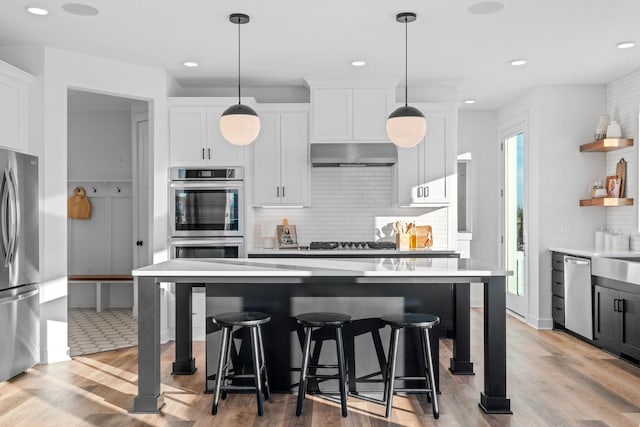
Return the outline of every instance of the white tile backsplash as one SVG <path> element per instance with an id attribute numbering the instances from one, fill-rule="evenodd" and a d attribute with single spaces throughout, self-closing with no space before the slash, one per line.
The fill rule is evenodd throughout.
<path id="1" fill-rule="evenodd" d="M 281 223 L 283 218 L 287 218 L 290 224 L 296 225 L 299 245 L 308 245 L 310 241 L 362 241 L 377 240 L 383 236 L 381 231 L 375 232 L 376 217 L 384 217 L 390 219 L 415 220 L 417 225 L 431 225 L 433 229 L 434 248 L 448 248 L 447 235 L 448 208 L 401 208 L 393 207 L 393 185 L 395 169 L 391 167 L 368 167 L 332 168 L 312 168 L 311 185 L 311 207 L 302 209 L 275 209 L 255 208 L 255 217 L 254 240 L 259 246 L 263 236 L 274 236 L 276 225 Z"/>
<path id="2" fill-rule="evenodd" d="M 638 231 L 638 155 L 638 124 L 638 118 L 640 99 L 640 71 L 636 71 L 612 82 L 607 85 L 606 96 L 606 108 L 611 120 L 616 120 L 620 124 L 623 137 L 634 139 L 634 146 L 627 148 L 606 153 L 606 176 L 614 175 L 617 162 L 623 157 L 627 163 L 627 183 L 626 197 L 634 198 L 635 206 L 627 206 L 606 208 L 607 222 L 608 228 L 625 232 L 633 232 Z"/>

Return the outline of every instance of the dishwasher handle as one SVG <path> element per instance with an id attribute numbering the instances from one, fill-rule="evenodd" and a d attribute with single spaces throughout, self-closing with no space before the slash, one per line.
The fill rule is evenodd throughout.
<path id="1" fill-rule="evenodd" d="M 568 263 L 581 266 L 586 266 L 590 265 L 590 261 L 588 260 L 577 258 L 565 257 L 565 263 Z"/>

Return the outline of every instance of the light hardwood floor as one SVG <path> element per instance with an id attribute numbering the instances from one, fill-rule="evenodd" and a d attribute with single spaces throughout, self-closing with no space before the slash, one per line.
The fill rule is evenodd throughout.
<path id="1" fill-rule="evenodd" d="M 137 348 L 123 349 L 77 357 L 68 362 L 38 366 L 8 382 L 0 383 L 0 426 L 199 426 L 420 426 L 640 426 L 640 368 L 633 366 L 564 333 L 553 331 L 537 331 L 510 317 L 507 322 L 508 350 L 508 394 L 511 399 L 513 415 L 484 415 L 477 406 L 483 381 L 482 368 L 482 312 L 478 309 L 472 309 L 472 355 L 477 376 L 451 376 L 446 369 L 451 352 L 451 340 L 441 341 L 441 371 L 440 420 L 433 420 L 430 406 L 422 396 L 395 396 L 392 417 L 386 420 L 383 406 L 349 397 L 349 417 L 342 419 L 338 406 L 323 399 L 311 397 L 306 400 L 302 418 L 295 417 L 295 395 L 276 394 L 265 404 L 265 416 L 257 418 L 254 395 L 236 394 L 221 402 L 217 417 L 210 416 L 212 396 L 203 394 L 204 372 L 204 347 L 201 342 L 194 343 L 194 353 L 199 365 L 195 376 L 171 376 L 169 372 L 174 350 L 171 344 L 163 346 L 162 361 L 162 381 L 166 404 L 159 415 L 135 415 L 129 413 L 137 388 Z"/>

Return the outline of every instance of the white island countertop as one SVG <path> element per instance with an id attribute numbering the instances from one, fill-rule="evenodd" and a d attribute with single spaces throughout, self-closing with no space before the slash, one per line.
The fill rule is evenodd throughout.
<path id="1" fill-rule="evenodd" d="M 408 277 L 454 277 L 479 276 L 488 277 L 509 275 L 504 270 L 469 259 L 447 258 L 418 258 L 414 259 L 392 258 L 351 259 L 347 258 L 325 259 L 301 258 L 254 258 L 184 259 L 171 260 L 133 270 L 132 275 L 136 277 L 297 277 Z"/>

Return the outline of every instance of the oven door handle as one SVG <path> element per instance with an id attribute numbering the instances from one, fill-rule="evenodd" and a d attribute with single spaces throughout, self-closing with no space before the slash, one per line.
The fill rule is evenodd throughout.
<path id="1" fill-rule="evenodd" d="M 170 183 L 170 187 L 176 189 L 230 189 L 243 188 L 243 181 L 218 181 L 196 182 L 174 181 Z"/>
<path id="2" fill-rule="evenodd" d="M 198 247 L 203 246 L 234 246 L 243 245 L 244 243 L 242 238 L 175 238 L 170 239 L 170 245 L 173 246 Z"/>

